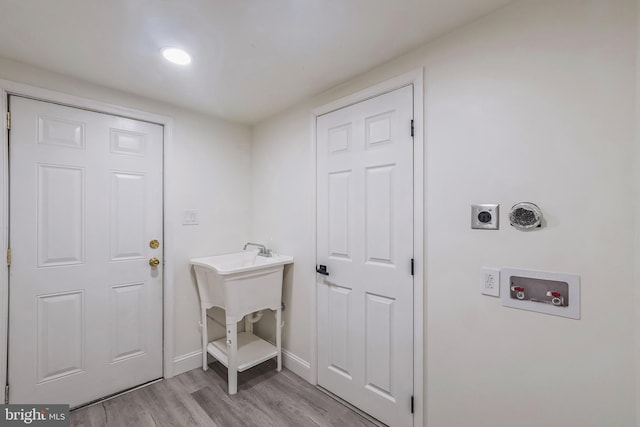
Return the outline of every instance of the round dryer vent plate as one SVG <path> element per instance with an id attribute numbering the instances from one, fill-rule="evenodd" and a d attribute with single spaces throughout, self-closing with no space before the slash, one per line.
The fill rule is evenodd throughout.
<path id="1" fill-rule="evenodd" d="M 521 202 L 512 207 L 509 214 L 509 220 L 512 226 L 521 231 L 525 231 L 541 227 L 542 215 L 541 209 L 535 204 L 528 202 Z"/>

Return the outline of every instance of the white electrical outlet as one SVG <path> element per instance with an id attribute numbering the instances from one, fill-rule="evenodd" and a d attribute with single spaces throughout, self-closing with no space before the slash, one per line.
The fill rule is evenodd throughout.
<path id="1" fill-rule="evenodd" d="M 484 268 L 483 266 L 481 273 L 481 293 L 485 295 L 500 297 L 500 269 Z"/>

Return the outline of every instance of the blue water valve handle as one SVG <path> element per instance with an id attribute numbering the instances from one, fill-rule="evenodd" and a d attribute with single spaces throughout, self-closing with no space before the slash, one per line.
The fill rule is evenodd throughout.
<path id="1" fill-rule="evenodd" d="M 328 274 L 326 265 L 319 265 L 319 268 L 317 265 L 316 270 L 316 272 L 323 275 L 328 276 L 329 276 L 329 272 Z"/>

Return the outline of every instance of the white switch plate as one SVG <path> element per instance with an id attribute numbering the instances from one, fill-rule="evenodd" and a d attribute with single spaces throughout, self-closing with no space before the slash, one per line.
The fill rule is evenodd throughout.
<path id="1" fill-rule="evenodd" d="M 500 269 L 495 269 L 483 267 L 481 273 L 481 281 L 480 286 L 482 294 L 491 296 L 500 297 Z"/>
<path id="2" fill-rule="evenodd" d="M 183 220 L 182 224 L 185 225 L 198 225 L 199 223 L 199 212 L 196 210 L 184 210 L 183 215 Z"/>

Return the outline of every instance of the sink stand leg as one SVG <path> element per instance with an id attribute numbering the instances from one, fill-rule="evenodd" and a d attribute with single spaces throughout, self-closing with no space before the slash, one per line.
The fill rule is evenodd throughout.
<path id="1" fill-rule="evenodd" d="M 207 359 L 208 357 L 207 348 L 208 342 L 207 319 L 207 312 L 206 308 L 202 307 L 201 310 L 201 320 L 202 328 L 201 326 L 202 340 L 202 369 L 206 372 L 208 369 Z"/>
<path id="2" fill-rule="evenodd" d="M 226 326 L 227 338 L 228 371 L 228 393 L 231 395 L 237 394 L 237 322 L 227 322 Z"/>
<path id="3" fill-rule="evenodd" d="M 276 318 L 276 337 L 277 359 L 277 370 L 279 373 L 282 369 L 282 365 L 281 342 L 281 329 L 282 324 L 281 315 L 281 309 L 277 309 L 275 314 Z"/>
<path id="4" fill-rule="evenodd" d="M 250 316 L 251 317 L 253 313 L 249 313 L 251 314 L 245 316 L 245 331 L 248 332 L 253 333 L 253 324 L 250 320 Z"/>

